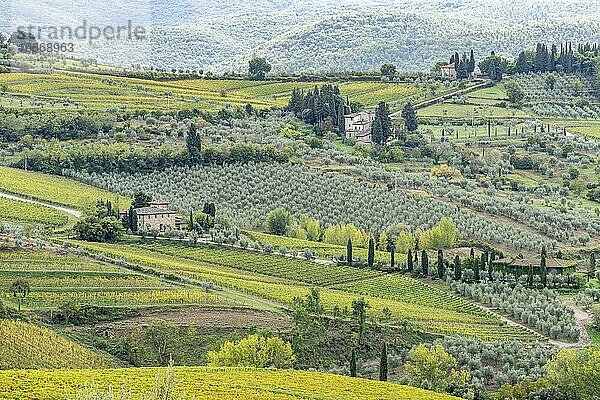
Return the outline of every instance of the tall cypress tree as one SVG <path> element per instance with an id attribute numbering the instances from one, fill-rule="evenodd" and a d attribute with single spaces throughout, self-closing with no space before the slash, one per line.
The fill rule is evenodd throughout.
<path id="1" fill-rule="evenodd" d="M 372 128 L 372 141 L 377 144 L 381 145 L 386 143 L 388 139 L 392 136 L 392 124 L 391 119 L 389 116 L 389 109 L 386 102 L 380 102 L 376 110 Z"/>
<path id="2" fill-rule="evenodd" d="M 345 107 L 343 101 L 340 101 L 339 104 L 337 114 L 337 122 L 338 132 L 340 136 L 344 136 L 345 132 Z"/>
<path id="3" fill-rule="evenodd" d="M 390 250 L 390 261 L 391 269 L 393 272 L 395 265 L 395 247 L 392 246 Z"/>
<path id="4" fill-rule="evenodd" d="M 461 280 L 462 277 L 461 262 L 460 258 L 457 254 L 454 259 L 454 279 L 457 281 Z"/>
<path id="5" fill-rule="evenodd" d="M 483 252 L 481 255 L 480 260 L 480 270 L 481 272 L 485 272 L 486 271 L 487 257 L 487 252 Z M 480 276 L 479 279 L 481 278 Z"/>
<path id="6" fill-rule="evenodd" d="M 186 145 L 189 159 L 192 164 L 195 164 L 199 162 L 201 158 L 201 142 L 200 137 L 197 131 L 196 125 L 195 123 L 191 123 L 188 131 L 188 135 L 186 139 Z"/>
<path id="7" fill-rule="evenodd" d="M 418 269 L 419 265 L 418 251 L 418 247 L 416 247 L 414 253 L 413 261 L 414 267 L 414 268 Z"/>
<path id="8" fill-rule="evenodd" d="M 350 376 L 353 377 L 357 377 L 357 361 L 356 350 L 353 346 L 351 353 L 350 364 Z"/>
<path id="9" fill-rule="evenodd" d="M 527 283 L 530 288 L 533 287 L 533 266 L 531 265 L 529 265 L 528 272 L 528 276 Z"/>
<path id="10" fill-rule="evenodd" d="M 443 255 L 443 251 L 440 249 L 438 249 L 437 256 L 437 263 L 438 277 L 440 280 L 444 278 L 445 269 Z"/>
<path id="11" fill-rule="evenodd" d="M 368 251 L 368 267 L 371 268 L 373 267 L 374 263 L 374 250 L 375 252 L 374 240 L 372 236 L 369 240 Z"/>
<path id="12" fill-rule="evenodd" d="M 464 80 L 462 79 L 467 79 L 469 75 L 468 70 L 468 60 L 466 59 L 466 55 L 463 55 L 463 57 L 458 63 L 456 67 L 456 73 L 457 79 Z"/>
<path id="13" fill-rule="evenodd" d="M 411 249 L 408 250 L 407 261 L 407 268 L 409 272 L 412 272 L 413 270 L 413 260 L 412 253 Z"/>
<path id="14" fill-rule="evenodd" d="M 376 144 L 380 145 L 385 143 L 384 138 L 381 122 L 382 121 L 378 118 L 376 116 L 373 122 L 371 132 L 371 139 L 374 144 Z"/>
<path id="15" fill-rule="evenodd" d="M 349 238 L 347 244 L 347 259 L 348 265 L 350 265 L 351 267 L 353 260 L 353 253 L 352 242 L 351 238 Z"/>
<path id="16" fill-rule="evenodd" d="M 411 132 L 415 132 L 418 128 L 417 116 L 413 106 L 410 102 L 405 104 L 402 110 L 401 116 L 402 116 L 407 131 Z"/>
<path id="17" fill-rule="evenodd" d="M 426 251 L 424 250 L 422 250 L 421 258 L 421 262 L 422 272 L 424 276 L 427 276 L 428 274 L 428 256 Z"/>
<path id="18" fill-rule="evenodd" d="M 137 220 L 135 212 L 135 211 L 132 205 L 129 209 L 128 212 L 128 227 L 132 233 L 137 231 Z"/>
<path id="19" fill-rule="evenodd" d="M 467 70 L 469 74 L 473 74 L 475 70 L 475 65 L 476 63 L 473 50 L 471 50 L 467 68 Z"/>
<path id="20" fill-rule="evenodd" d="M 545 247 L 542 247 L 540 265 L 540 275 L 541 281 L 544 287 L 548 286 L 547 285 L 547 265 L 546 256 L 547 256 Z"/>
<path id="21" fill-rule="evenodd" d="M 381 351 L 380 363 L 379 370 L 379 380 L 382 381 L 387 381 L 388 377 L 388 363 L 387 346 L 386 342 L 382 342 Z"/>

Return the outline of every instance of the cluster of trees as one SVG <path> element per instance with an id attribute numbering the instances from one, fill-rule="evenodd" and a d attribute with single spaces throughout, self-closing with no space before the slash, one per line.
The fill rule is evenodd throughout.
<path id="1" fill-rule="evenodd" d="M 524 50 L 520 52 L 518 57 L 514 61 L 498 56 L 493 52 L 485 59 L 479 63 L 480 70 L 485 73 L 494 81 L 500 81 L 504 73 L 512 74 L 517 73 L 521 74 L 531 72 L 544 73 L 548 72 L 567 73 L 579 73 L 585 75 L 597 77 L 600 72 L 600 67 L 599 49 L 597 44 L 580 44 L 575 51 L 571 42 L 561 44 L 560 51 L 555 44 L 551 45 L 549 50 L 547 45 L 542 43 L 538 43 L 535 50 Z M 550 81 L 548 85 L 553 85 Z"/>
<path id="2" fill-rule="evenodd" d="M 86 212 L 84 217 L 76 222 L 73 228 L 74 232 L 80 240 L 95 242 L 113 242 L 117 240 L 122 236 L 124 229 L 123 225 L 119 219 L 119 210 L 112 207 L 111 201 L 98 200 L 96 204 L 90 207 Z"/>
<path id="3" fill-rule="evenodd" d="M 487 341 L 478 339 L 455 336 L 456 337 L 446 337 L 435 342 L 442 345 L 447 352 L 455 357 L 460 368 L 469 372 L 473 379 L 482 385 L 496 387 L 506 384 L 515 384 L 525 379 L 538 380 L 545 375 L 544 366 L 556 353 L 555 349 L 548 346 L 543 342 L 524 343 L 516 340 Z M 497 360 L 502 360 L 501 364 Z"/>
<path id="4" fill-rule="evenodd" d="M 217 216 L 215 203 L 205 202 L 201 212 L 195 212 L 191 209 L 188 221 L 188 229 L 190 232 L 195 231 L 199 233 L 203 233 L 208 232 L 215 227 L 215 225 L 217 222 Z"/>
<path id="5" fill-rule="evenodd" d="M 469 57 L 465 52 L 461 57 L 457 51 L 451 56 L 450 60 L 450 64 L 453 64 L 456 72 L 457 79 L 468 79 L 474 72 L 476 63 L 473 50 L 471 50 Z"/>
<path id="6" fill-rule="evenodd" d="M 344 134 L 344 115 L 351 111 L 356 111 L 360 108 L 360 104 L 356 103 L 351 104 L 348 99 L 342 98 L 338 85 L 324 85 L 320 87 L 317 86 L 305 93 L 303 90 L 294 89 L 289 103 L 287 109 L 304 122 L 314 125 L 318 132 L 336 131 L 340 134 Z"/>
<path id="7" fill-rule="evenodd" d="M 255 57 L 249 61 L 249 65 L 248 72 L 249 77 L 254 80 L 264 80 L 267 74 L 271 71 L 272 67 L 266 60 L 267 59 L 259 57 Z"/>
<path id="8" fill-rule="evenodd" d="M 265 226 L 268 232 L 276 235 L 293 237 L 294 238 L 340 245 L 346 245 L 347 241 L 351 240 L 360 247 L 367 247 L 370 236 L 367 232 L 358 228 L 352 224 L 342 225 L 333 224 L 323 228 L 319 219 L 313 218 L 306 214 L 301 214 L 297 220 L 286 208 L 279 207 L 273 210 L 268 213 L 265 222 Z"/>
<path id="9" fill-rule="evenodd" d="M 468 372 L 459 368 L 456 358 L 445 350 L 442 345 L 438 344 L 428 347 L 421 344 L 408 351 L 408 360 L 404 366 L 408 380 L 411 385 L 438 392 L 459 395 L 458 391 L 470 381 L 471 377 Z"/>
<path id="10" fill-rule="evenodd" d="M 0 141 L 9 142 L 16 142 L 28 134 L 34 138 L 66 140 L 87 138 L 94 136 L 101 132 L 107 133 L 116 126 L 116 119 L 114 115 L 103 113 L 88 113 L 40 111 L 18 111 L 3 108 L 0 112 Z"/>
<path id="11" fill-rule="evenodd" d="M 276 235 L 292 237 L 305 240 L 316 241 L 348 247 L 346 260 L 351 264 L 353 260 L 351 255 L 353 246 L 370 249 L 369 259 L 372 261 L 375 249 L 392 253 L 399 252 L 403 255 L 412 250 L 418 253 L 420 249 L 443 249 L 452 247 L 461 239 L 455 222 L 448 218 L 442 218 L 438 224 L 431 228 L 414 233 L 407 231 L 405 226 L 398 224 L 390 226 L 383 230 L 376 236 L 377 240 L 370 234 L 352 224 L 341 225 L 337 224 L 331 224 L 324 227 L 318 219 L 303 214 L 297 219 L 285 208 L 280 207 L 268 213 L 265 222 L 265 226 L 268 232 Z M 369 267 L 373 266 L 371 261 Z"/>
<path id="12" fill-rule="evenodd" d="M 496 55 L 493 50 L 490 55 L 479 63 L 479 67 L 481 72 L 487 74 L 490 79 L 495 82 L 501 81 L 503 77 L 503 74 L 507 72 L 509 68 L 509 61 L 502 57 Z"/>
<path id="13" fill-rule="evenodd" d="M 576 325 L 573 310 L 561 301 L 559 297 L 552 290 L 546 289 L 540 291 L 519 286 L 513 287 L 501 282 L 477 283 L 470 284 L 458 282 L 453 282 L 450 287 L 457 293 L 498 309 L 531 327 L 554 339 L 561 338 L 576 340 L 579 336 L 579 331 Z"/>
<path id="14" fill-rule="evenodd" d="M 294 297 L 292 312 L 293 324 L 291 334 L 291 342 L 293 350 L 298 357 L 298 368 L 317 368 L 330 367 L 342 363 L 345 367 L 335 372 L 355 377 L 359 375 L 359 369 L 366 369 L 359 363 L 359 358 L 367 359 L 376 357 L 380 360 L 377 371 L 380 380 L 384 381 L 388 380 L 389 357 L 387 340 L 394 345 L 394 349 L 404 346 L 409 346 L 415 338 L 407 326 L 403 331 L 397 333 L 384 327 L 369 322 L 367 318 L 367 311 L 371 306 L 363 297 L 352 300 L 351 307 L 334 305 L 332 317 L 326 316 L 318 288 L 312 288 L 305 298 Z"/>
<path id="15" fill-rule="evenodd" d="M 563 349 L 551 360 L 545 366 L 545 376 L 537 380 L 526 379 L 514 385 L 505 384 L 492 396 L 493 400 L 513 399 L 518 400 L 538 399 L 557 400 L 569 400 L 573 399 L 588 400 L 593 400 L 597 398 L 597 387 L 595 383 L 600 381 L 600 370 L 596 367 L 600 362 L 600 347 L 596 345 L 580 349 Z"/>
<path id="16" fill-rule="evenodd" d="M 549 49 L 545 43 L 538 43 L 535 50 L 525 50 L 520 53 L 514 64 L 514 73 L 541 72 L 578 73 L 586 75 L 592 75 L 596 72 L 595 59 L 600 54 L 598 45 L 594 43 L 579 44 L 574 51 L 571 41 L 560 45 L 560 52 L 556 45 L 552 44 Z"/>
<path id="17" fill-rule="evenodd" d="M 49 143 L 38 148 L 32 149 L 21 155 L 22 159 L 11 165 L 18 168 L 26 167 L 32 170 L 61 175 L 65 170 L 82 171 L 93 173 L 112 171 L 117 172 L 130 173 L 161 170 L 171 167 L 197 164 L 210 165 L 219 165 L 251 162 L 251 161 L 274 162 L 286 162 L 294 152 L 288 148 L 280 149 L 272 145 L 259 145 L 251 143 L 236 143 L 223 147 L 206 146 L 191 155 L 186 150 L 169 145 L 165 145 L 150 148 L 145 146 L 122 143 L 103 144 L 92 143 L 88 144 L 82 143 Z"/>

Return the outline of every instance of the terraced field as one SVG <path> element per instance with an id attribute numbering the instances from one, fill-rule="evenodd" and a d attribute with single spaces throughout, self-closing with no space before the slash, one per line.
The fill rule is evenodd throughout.
<path id="1" fill-rule="evenodd" d="M 174 395 L 209 400 L 293 400 L 297 399 L 310 400 L 340 400 L 344 399 L 365 400 L 418 400 L 422 399 L 435 400 L 450 400 L 458 398 L 415 388 L 389 383 L 314 372 L 282 370 L 216 368 L 196 367 L 178 367 L 173 370 L 176 386 Z M 6 393 L 5 400 L 21 400 L 25 398 L 44 400 L 62 400 L 90 387 L 106 390 L 111 386 L 118 393 L 122 387 L 133 393 L 135 400 L 151 392 L 156 384 L 157 376 L 164 376 L 164 370 L 156 368 L 130 369 L 58 371 L 0 371 L 0 393 Z"/>
<path id="2" fill-rule="evenodd" d="M 204 289 L 174 285 L 154 277 L 131 272 L 113 265 L 93 261 L 80 257 L 58 255 L 46 252 L 4 251 L 0 253 L 0 300 L 14 306 L 18 306 L 18 300 L 9 289 L 15 280 L 24 280 L 29 283 L 31 290 L 21 301 L 21 306 L 25 309 L 46 309 L 55 308 L 69 300 L 79 304 L 102 306 L 118 306 L 141 307 L 167 305 L 212 305 L 227 304 L 228 302 L 219 296 Z"/>
<path id="3" fill-rule="evenodd" d="M 83 347 L 45 328 L 29 323 L 12 320 L 0 320 L 0 370 L 12 369 L 57 368 L 83 369 L 88 368 L 102 368 L 117 367 L 117 363 L 89 349 Z M 6 386 L 8 382 L 4 382 L 4 387 L 0 390 L 1 396 L 4 400 L 10 392 Z"/>
<path id="4" fill-rule="evenodd" d="M 0 166 L 0 191 L 21 195 L 25 197 L 73 207 L 77 209 L 81 209 L 90 204 L 94 203 L 99 199 L 111 200 L 114 206 L 124 209 L 128 208 L 130 204 L 130 200 L 121 196 L 69 179 L 61 177 Z"/>
<path id="5" fill-rule="evenodd" d="M 305 297 L 313 284 L 291 279 L 292 275 L 309 281 L 319 268 L 326 270 L 331 267 L 309 263 L 292 263 L 293 259 L 281 256 L 257 254 L 246 258 L 246 252 L 228 248 L 218 249 L 204 246 L 197 249 L 163 243 L 143 246 L 127 245 L 95 244 L 73 241 L 72 244 L 84 247 L 91 251 L 104 254 L 115 259 L 120 258 L 133 265 L 138 265 L 159 273 L 180 276 L 200 282 L 211 282 L 219 286 L 256 296 L 287 306 L 297 297 Z M 515 338 L 525 340 L 533 340 L 533 336 L 518 328 L 508 326 L 493 315 L 483 312 L 464 301 L 407 277 L 390 276 L 371 271 L 346 267 L 340 270 L 347 274 L 354 270 L 356 277 L 352 282 L 342 281 L 329 279 L 329 285 L 321 285 L 320 295 L 327 312 L 332 312 L 334 308 L 350 311 L 353 300 L 363 296 L 370 306 L 368 312 L 372 317 L 381 318 L 389 310 L 395 323 L 407 322 L 414 327 L 428 332 L 447 334 L 461 334 L 487 339 Z M 277 273 L 278 277 L 256 273 L 260 269 L 275 273 L 268 261 L 277 259 L 285 263 Z M 317 276 L 317 281 L 323 277 Z"/>
<path id="6" fill-rule="evenodd" d="M 219 246 L 208 246 L 200 245 L 192 248 L 183 244 L 171 244 L 153 243 L 149 245 L 142 245 L 143 248 L 161 253 L 216 265 L 239 269 L 260 274 L 282 278 L 313 285 L 324 286 L 381 275 L 378 271 L 359 269 L 334 265 L 323 265 L 309 261 L 269 254 L 263 254 L 252 251 L 247 251 Z"/>

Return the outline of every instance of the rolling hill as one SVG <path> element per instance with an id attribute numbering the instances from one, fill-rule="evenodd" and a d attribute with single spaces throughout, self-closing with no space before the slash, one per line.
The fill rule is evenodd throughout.
<path id="1" fill-rule="evenodd" d="M 382 400 L 416 400 L 420 399 L 437 400 L 450 400 L 458 398 L 421 389 L 389 383 L 311 372 L 280 370 L 216 368 L 196 367 L 178 367 L 173 370 L 176 392 L 188 398 L 201 398 L 207 400 L 243 399 L 248 400 L 286 400 L 303 399 L 338 400 L 351 398 L 357 400 L 377 399 Z M 165 373 L 158 368 L 104 370 L 52 371 L 0 372 L 0 392 L 8 394 L 7 400 L 30 398 L 42 400 L 64 399 L 90 385 L 103 389 L 112 386 L 118 393 L 120 387 L 133 391 L 133 398 L 138 399 L 141 394 L 151 392 L 156 382 L 156 375 L 161 376 Z"/>
<path id="2" fill-rule="evenodd" d="M 95 58 L 106 63 L 123 66 L 142 65 L 163 68 L 200 69 L 220 72 L 245 70 L 248 60 L 255 54 L 266 56 L 272 62 L 274 72 L 294 72 L 375 69 L 384 62 L 394 62 L 403 70 L 429 70 L 436 61 L 445 60 L 450 52 L 474 48 L 479 59 L 492 50 L 512 54 L 539 41 L 595 41 L 600 39 L 597 4 L 594 0 L 554 2 L 550 0 L 513 2 L 475 0 L 426 2 L 422 0 L 400 1 L 396 0 L 342 1 L 243 1 L 232 4 L 214 1 L 177 0 L 164 3 L 135 0 L 104 1 L 82 4 L 70 0 L 58 3 L 28 1 L 11 4 L 0 16 L 0 31 L 9 32 L 19 26 L 69 25 L 76 28 L 85 20 L 89 26 L 124 25 L 128 20 L 147 29 L 147 39 L 141 42 L 123 40 L 99 41 L 90 46 L 77 44 L 78 55 Z M 39 13 L 40 8 L 51 12 Z"/>

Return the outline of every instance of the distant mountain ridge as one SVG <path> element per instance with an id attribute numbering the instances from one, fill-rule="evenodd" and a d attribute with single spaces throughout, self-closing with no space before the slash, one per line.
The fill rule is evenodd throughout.
<path id="1" fill-rule="evenodd" d="M 565 0 L 558 4 L 551 0 L 494 1 L 474 0 L 356 0 L 334 1 L 268 0 L 226 2 L 213 0 L 180 0 L 164 2 L 156 0 L 120 0 L 77 3 L 73 0 L 57 2 L 49 0 L 7 0 L 8 6 L 0 14 L 0 29 L 7 31 L 21 25 L 35 24 L 76 26 L 84 20 L 97 25 L 123 24 L 129 20 L 148 29 L 148 38 L 144 43 L 118 42 L 99 42 L 91 46 L 78 46 L 79 56 L 98 58 L 101 62 L 123 66 L 140 65 L 168 69 L 202 69 L 221 73 L 225 71 L 243 72 L 254 53 L 266 57 L 273 65 L 273 72 L 310 72 L 377 69 L 383 62 L 393 62 L 402 70 L 429 70 L 436 61 L 444 60 L 454 51 L 464 51 L 473 47 L 479 60 L 492 50 L 502 53 L 513 54 L 540 41 L 552 42 L 571 41 L 600 41 L 600 9 L 595 0 Z"/>

